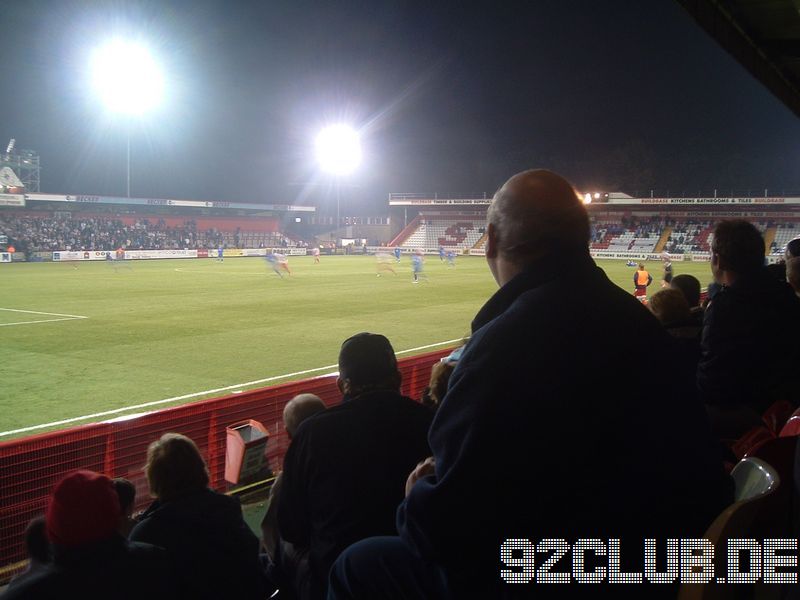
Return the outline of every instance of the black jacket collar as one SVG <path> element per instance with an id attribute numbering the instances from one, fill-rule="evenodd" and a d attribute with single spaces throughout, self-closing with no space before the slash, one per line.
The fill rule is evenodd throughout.
<path id="1" fill-rule="evenodd" d="M 473 334 L 479 329 L 508 309 L 521 294 L 559 277 L 571 275 L 578 271 L 585 272 L 596 268 L 594 262 L 586 251 L 570 254 L 550 255 L 534 262 L 514 277 L 495 293 L 483 306 L 472 321 L 471 328 Z"/>

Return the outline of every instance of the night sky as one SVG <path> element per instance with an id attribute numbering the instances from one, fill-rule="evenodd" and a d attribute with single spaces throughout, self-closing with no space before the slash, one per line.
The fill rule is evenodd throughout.
<path id="1" fill-rule="evenodd" d="M 342 185 L 343 205 L 353 212 L 384 213 L 388 192 L 490 193 L 515 171 L 546 166 L 563 174 L 581 188 L 649 194 L 651 188 L 675 195 L 709 190 L 800 191 L 800 121 L 697 26 L 674 0 L 535 0 L 512 2 L 287 1 L 93 2 L 14 0 L 3 5 L 0 113 L 0 144 L 15 136 L 18 148 L 37 149 L 42 159 L 42 192 L 125 195 L 125 123 L 107 116 L 90 88 L 88 66 L 91 50 L 112 36 L 134 36 L 146 42 L 167 72 L 165 104 L 132 125 L 132 196 L 330 205 L 328 179 L 318 174 L 313 159 L 313 137 L 325 123 L 347 120 L 362 130 L 365 161 Z"/>

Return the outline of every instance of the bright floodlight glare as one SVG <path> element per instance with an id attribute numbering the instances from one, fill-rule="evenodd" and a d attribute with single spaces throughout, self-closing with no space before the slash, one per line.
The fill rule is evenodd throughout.
<path id="1" fill-rule="evenodd" d="M 315 143 L 317 159 L 321 167 L 325 172 L 335 175 L 347 175 L 353 172 L 360 164 L 362 156 L 359 135 L 354 129 L 346 125 L 339 124 L 330 126 L 324 129 L 318 136 Z"/>
<path id="2" fill-rule="evenodd" d="M 586 193 L 584 196 L 584 200 L 583 198 L 585 204 L 588 204 L 592 202 L 592 197 L 590 193 Z"/>
<path id="3" fill-rule="evenodd" d="M 114 112 L 134 115 L 142 113 L 158 104 L 163 92 L 163 75 L 158 65 L 146 47 L 137 44 L 120 40 L 115 40 L 95 51 L 92 57 L 92 70 L 94 87 L 108 109 Z"/>

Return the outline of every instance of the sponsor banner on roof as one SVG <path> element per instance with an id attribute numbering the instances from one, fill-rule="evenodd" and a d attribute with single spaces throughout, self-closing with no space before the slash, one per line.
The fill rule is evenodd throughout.
<path id="1" fill-rule="evenodd" d="M 431 205 L 458 205 L 462 206 L 467 205 L 487 205 L 491 204 L 492 198 L 480 199 L 435 199 L 431 198 L 427 199 L 415 198 L 413 199 L 392 199 L 388 202 L 390 206 L 408 206 Z"/>
<path id="2" fill-rule="evenodd" d="M 97 204 L 132 205 L 181 207 L 206 208 L 216 208 L 261 211 L 294 212 L 315 212 L 315 206 L 299 206 L 283 204 L 262 204 L 234 202 L 206 201 L 148 198 L 111 197 L 94 195 L 65 195 L 43 194 L 28 194 L 27 198 L 32 201 L 68 202 L 73 203 Z"/>
<path id="3" fill-rule="evenodd" d="M 608 204 L 621 205 L 800 205 L 800 197 L 746 197 L 726 198 L 703 197 L 699 198 L 609 198 Z"/>

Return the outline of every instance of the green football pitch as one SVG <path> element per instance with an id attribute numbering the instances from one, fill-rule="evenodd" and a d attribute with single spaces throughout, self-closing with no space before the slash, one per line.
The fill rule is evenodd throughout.
<path id="1" fill-rule="evenodd" d="M 145 409 L 137 406 L 167 399 L 148 410 L 334 371 L 340 341 L 361 330 L 385 334 L 401 356 L 447 347 L 468 334 L 471 317 L 497 288 L 482 257 L 458 257 L 455 268 L 449 268 L 435 256 L 426 258 L 426 279 L 414 286 L 408 257 L 393 265 L 398 273 L 377 277 L 375 257 L 323 257 L 318 265 L 309 257 L 291 257 L 292 276 L 280 279 L 261 258 L 131 261 L 119 267 L 107 262 L 13 264 L 0 266 L 0 337 L 3 349 L 0 370 L 0 441 L 48 430 L 36 426 L 71 419 L 77 424 L 122 416 L 126 411 L 108 412 L 131 407 L 132 414 Z M 598 261 L 613 280 L 627 290 L 631 290 L 633 270 L 622 261 Z M 675 273 L 693 273 L 706 286 L 711 278 L 708 263 L 676 263 Z M 658 290 L 662 268 L 651 262 L 652 293 Z M 100 412 L 108 416 L 77 419 Z"/>

